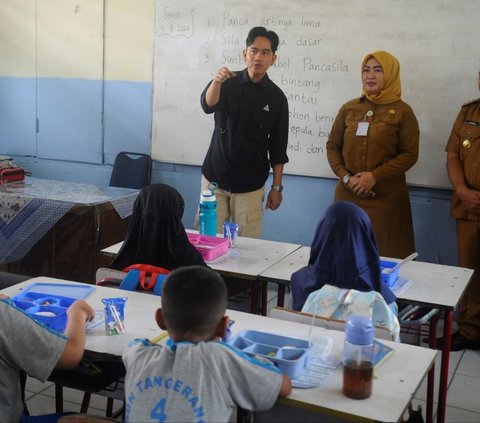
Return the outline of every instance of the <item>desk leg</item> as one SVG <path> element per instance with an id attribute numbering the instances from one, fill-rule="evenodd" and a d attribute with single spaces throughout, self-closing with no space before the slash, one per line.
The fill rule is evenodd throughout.
<path id="1" fill-rule="evenodd" d="M 259 314 L 265 316 L 267 315 L 268 288 L 268 282 L 259 280 L 253 281 L 253 286 L 252 291 L 250 313 L 255 314 Z M 260 309 L 257 307 L 260 299 Z"/>
<path id="2" fill-rule="evenodd" d="M 448 374 L 450 351 L 452 326 L 454 315 L 453 310 L 445 310 L 445 316 L 443 336 L 444 344 L 442 354 L 439 391 L 437 417 L 437 422 L 441 423 L 445 422 L 445 414 L 448 380 Z"/>
<path id="3" fill-rule="evenodd" d="M 268 282 L 264 281 L 260 281 L 262 282 L 259 282 L 261 287 L 261 315 L 266 316 L 267 314 L 268 291 Z"/>
<path id="4" fill-rule="evenodd" d="M 435 362 L 431 368 L 428 374 L 427 393 L 427 398 L 426 402 L 427 406 L 426 413 L 426 423 L 433 423 L 433 412 L 434 398 L 435 366 Z M 438 312 L 431 320 L 429 326 L 429 345 L 431 349 L 436 349 L 436 333 L 437 325 L 440 315 Z"/>
<path id="5" fill-rule="evenodd" d="M 59 384 L 55 383 L 55 399 L 56 409 L 56 413 L 62 413 L 63 411 L 63 386 Z"/>
<path id="6" fill-rule="evenodd" d="M 277 306 L 280 307 L 284 307 L 285 291 L 285 286 L 286 285 L 278 283 L 277 300 Z"/>
<path id="7" fill-rule="evenodd" d="M 254 314 L 258 314 L 259 308 L 258 310 L 259 297 L 261 297 L 263 289 L 262 290 L 263 286 L 259 280 L 255 280 L 253 281 L 252 282 L 253 286 L 252 287 L 251 298 L 251 302 L 250 313 Z"/>
<path id="8" fill-rule="evenodd" d="M 82 402 L 80 410 L 81 413 L 87 413 L 88 411 L 90 401 L 91 397 L 91 393 L 89 392 L 84 392 L 84 396 Z"/>

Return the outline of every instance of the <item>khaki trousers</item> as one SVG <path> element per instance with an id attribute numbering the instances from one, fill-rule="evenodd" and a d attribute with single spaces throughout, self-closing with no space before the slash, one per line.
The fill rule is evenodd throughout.
<path id="1" fill-rule="evenodd" d="M 260 238 L 262 230 L 263 216 L 263 205 L 265 194 L 265 190 L 263 186 L 261 189 L 252 192 L 242 193 L 232 193 L 219 188 L 215 192 L 217 204 L 217 233 L 223 234 L 223 222 L 227 221 L 231 221 L 239 225 L 238 235 L 246 237 L 256 238 Z M 208 189 L 209 182 L 202 174 L 201 187 L 201 191 Z M 197 208 L 197 214 L 195 220 L 194 228 L 198 229 L 199 210 Z"/>
<path id="2" fill-rule="evenodd" d="M 459 262 L 460 267 L 475 269 L 462 301 L 462 308 L 458 321 L 460 333 L 470 340 L 480 342 L 480 221 L 456 219 L 457 239 L 457 243 Z"/>

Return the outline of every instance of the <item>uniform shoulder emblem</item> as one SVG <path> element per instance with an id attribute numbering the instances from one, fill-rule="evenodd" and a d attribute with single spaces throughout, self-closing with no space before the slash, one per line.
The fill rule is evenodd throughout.
<path id="1" fill-rule="evenodd" d="M 471 100 L 463 104 L 462 107 L 468 106 L 476 103 L 480 103 L 480 98 L 476 98 L 478 99 Z"/>

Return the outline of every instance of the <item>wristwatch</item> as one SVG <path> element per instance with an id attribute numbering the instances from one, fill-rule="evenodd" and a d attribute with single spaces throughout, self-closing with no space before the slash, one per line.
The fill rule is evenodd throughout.
<path id="1" fill-rule="evenodd" d="M 277 192 L 282 193 L 283 189 L 283 185 L 271 185 L 271 189 L 277 191 Z"/>
<path id="2" fill-rule="evenodd" d="M 348 173 L 342 177 L 342 180 L 343 184 L 348 185 L 350 177 L 352 176 L 350 175 L 352 174 Z"/>

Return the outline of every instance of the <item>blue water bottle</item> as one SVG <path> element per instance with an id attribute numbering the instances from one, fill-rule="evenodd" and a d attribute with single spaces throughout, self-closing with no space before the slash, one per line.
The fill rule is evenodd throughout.
<path id="1" fill-rule="evenodd" d="M 202 192 L 199 206 L 200 210 L 199 217 L 199 233 L 203 235 L 207 235 L 216 236 L 217 230 L 217 216 L 216 212 L 217 204 L 215 195 L 213 190 L 209 189 Z"/>

